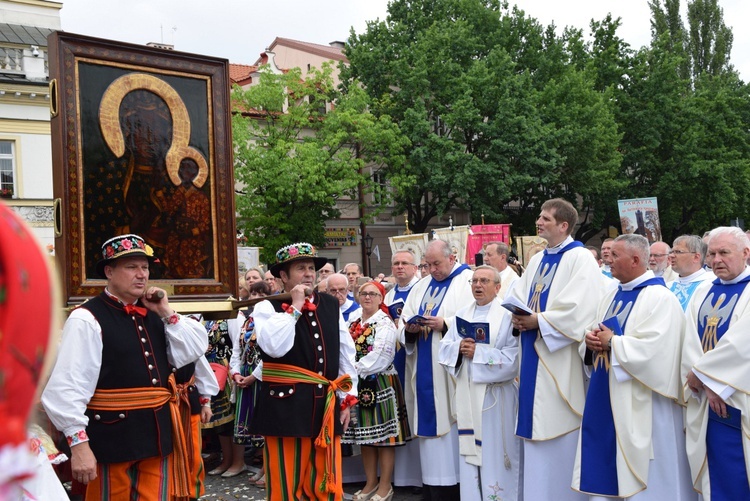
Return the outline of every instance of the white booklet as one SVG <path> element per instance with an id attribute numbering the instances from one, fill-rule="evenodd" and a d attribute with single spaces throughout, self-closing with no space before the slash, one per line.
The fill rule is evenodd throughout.
<path id="1" fill-rule="evenodd" d="M 513 314 L 518 315 L 530 315 L 534 312 L 525 304 L 519 300 L 514 296 L 508 296 L 503 299 L 501 305 Z"/>

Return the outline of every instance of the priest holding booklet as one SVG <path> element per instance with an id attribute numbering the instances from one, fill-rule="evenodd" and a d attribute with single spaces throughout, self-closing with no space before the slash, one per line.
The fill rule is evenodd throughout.
<path id="1" fill-rule="evenodd" d="M 471 291 L 475 301 L 457 312 L 455 320 L 440 343 L 439 361 L 448 373 L 456 379 L 456 404 L 459 438 L 461 499 L 492 500 L 500 496 L 504 499 L 520 499 L 522 477 L 520 469 L 521 441 L 514 433 L 518 388 L 514 379 L 518 373 L 518 338 L 510 335 L 511 315 L 501 304 L 497 296 L 501 288 L 500 273 L 495 269 L 487 265 L 477 267 L 471 280 Z"/>

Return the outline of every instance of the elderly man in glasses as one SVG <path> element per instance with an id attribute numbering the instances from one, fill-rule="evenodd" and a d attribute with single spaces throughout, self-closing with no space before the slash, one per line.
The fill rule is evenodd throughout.
<path id="1" fill-rule="evenodd" d="M 348 282 L 347 277 L 339 273 L 334 273 L 329 276 L 327 280 L 327 293 L 334 296 L 338 300 L 340 309 L 345 321 L 348 323 L 349 319 L 353 320 L 361 316 L 361 306 L 355 301 L 347 296 L 348 288 Z"/>
<path id="2" fill-rule="evenodd" d="M 448 373 L 456 379 L 456 398 L 457 425 L 461 432 L 459 438 L 461 499 L 491 500 L 501 493 L 504 499 L 519 499 L 521 440 L 514 434 L 515 410 L 519 391 L 514 381 L 518 373 L 518 338 L 511 335 L 511 315 L 501 304 L 498 295 L 502 287 L 501 274 L 490 265 L 478 266 L 470 282 L 474 302 L 457 312 L 456 319 L 440 343 L 439 360 Z"/>
<path id="3" fill-rule="evenodd" d="M 669 258 L 671 250 L 667 243 L 659 241 L 650 245 L 650 256 L 648 262 L 648 266 L 651 271 L 653 271 L 655 276 L 664 278 L 665 283 L 672 282 L 678 278 L 678 274 L 671 268 Z"/>

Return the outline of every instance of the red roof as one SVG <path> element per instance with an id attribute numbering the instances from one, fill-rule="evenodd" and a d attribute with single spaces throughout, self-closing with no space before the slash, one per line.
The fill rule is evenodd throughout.
<path id="1" fill-rule="evenodd" d="M 344 56 L 342 48 L 332 46 L 300 41 L 281 37 L 277 37 L 268 48 L 269 50 L 273 51 L 275 46 L 280 45 L 299 50 L 337 61 L 343 61 L 348 62 L 348 59 Z M 257 65 L 260 61 L 260 58 L 256 63 Z"/>
<path id="2" fill-rule="evenodd" d="M 237 64 L 229 63 L 229 74 L 231 82 L 240 84 L 244 82 L 249 81 L 250 77 L 253 72 L 257 71 L 257 66 L 253 65 L 249 65 Z"/>

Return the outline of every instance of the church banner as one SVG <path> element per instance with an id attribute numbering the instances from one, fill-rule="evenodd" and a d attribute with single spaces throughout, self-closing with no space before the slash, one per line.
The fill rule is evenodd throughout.
<path id="1" fill-rule="evenodd" d="M 647 198 L 618 200 L 618 206 L 621 224 L 622 234 L 638 234 L 647 238 L 650 243 L 662 240 L 657 202 L 657 197 Z"/>
<path id="2" fill-rule="evenodd" d="M 448 242 L 451 248 L 452 252 L 456 257 L 457 262 L 463 263 L 467 263 L 466 257 L 468 240 L 470 229 L 469 225 L 463 225 L 437 229 L 433 230 L 435 237 Z"/>
<path id="3" fill-rule="evenodd" d="M 526 267 L 531 258 L 537 253 L 543 251 L 547 246 L 547 241 L 539 236 L 521 236 L 515 238 L 517 249 L 517 253 L 523 267 Z"/>
<path id="4" fill-rule="evenodd" d="M 388 236 L 392 255 L 401 250 L 408 250 L 414 253 L 416 260 L 416 264 L 420 263 L 421 259 L 425 252 L 428 241 L 428 234 L 422 233 L 420 234 L 412 234 L 389 237 Z"/>
<path id="5" fill-rule="evenodd" d="M 485 246 L 491 242 L 502 242 L 511 246 L 510 235 L 511 224 L 489 224 L 487 225 L 471 225 L 468 239 L 466 257 L 466 263 L 473 266 L 476 265 L 475 259 L 475 255 L 481 251 Z"/>

